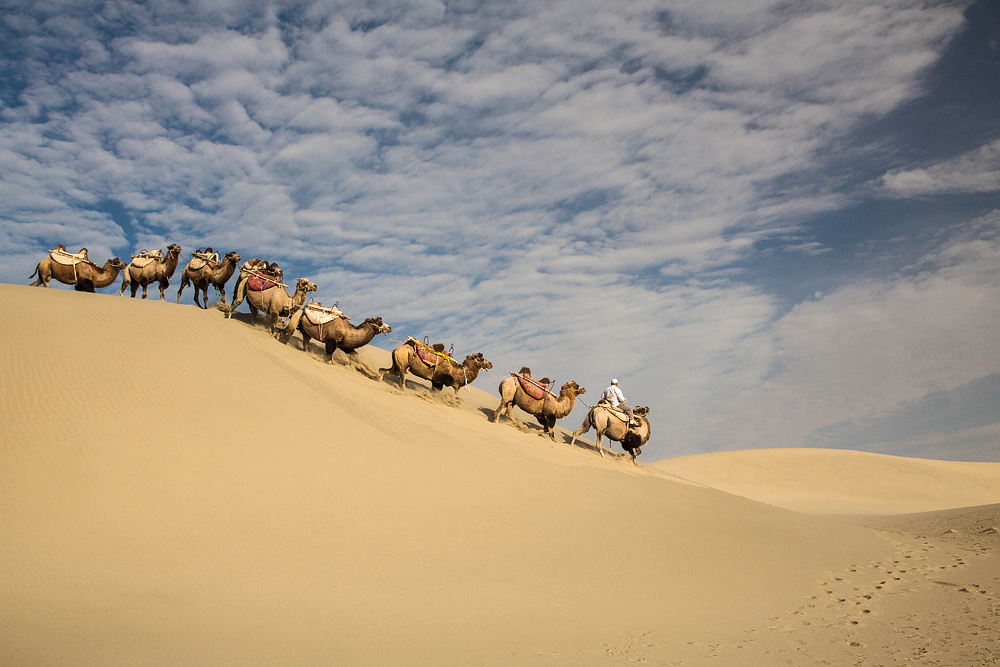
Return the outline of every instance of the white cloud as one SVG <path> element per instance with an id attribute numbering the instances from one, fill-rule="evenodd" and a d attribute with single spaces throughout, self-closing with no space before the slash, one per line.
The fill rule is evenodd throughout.
<path id="1" fill-rule="evenodd" d="M 888 412 L 935 391 L 949 391 L 982 376 L 1000 372 L 1000 351 L 996 343 L 996 326 L 1000 319 L 1000 211 L 965 227 L 954 230 L 944 245 L 904 272 L 887 280 L 853 284 L 799 305 L 760 334 L 751 338 L 739 353 L 748 358 L 766 349 L 767 372 L 725 401 L 730 410 L 719 429 L 737 448 L 774 445 L 801 445 L 815 430 L 835 423 L 865 418 Z M 751 368 L 751 362 L 745 358 L 740 367 Z"/>
<path id="2" fill-rule="evenodd" d="M 483 3 L 482 7 L 427 1 L 379 3 L 313 2 L 259 8 L 220 2 L 105 5 L 97 16 L 84 4 L 27 5 L 7 21 L 20 34 L 18 67 L 34 73 L 29 86 L 2 98 L 0 253 L 27 258 L 55 241 L 125 252 L 128 244 L 210 245 L 313 267 L 323 297 L 360 313 L 378 314 L 487 352 L 500 369 L 528 363 L 548 375 L 592 385 L 620 375 L 634 401 L 654 405 L 654 422 L 664 433 L 660 453 L 796 434 L 857 414 L 838 402 L 841 389 L 866 380 L 843 325 L 852 308 L 899 316 L 865 323 L 868 340 L 926 324 L 905 298 L 933 310 L 990 292 L 989 275 L 965 282 L 944 272 L 945 256 L 923 278 L 834 290 L 777 320 L 779 303 L 731 267 L 765 238 L 796 239 L 787 249 L 815 256 L 829 248 L 795 233 L 802 218 L 843 204 L 846 196 L 810 178 L 823 155 L 857 125 L 916 95 L 922 72 L 962 25 L 960 6 L 842 0 L 811 7 L 764 1 L 674 2 L 668 12 L 644 2 Z M 947 385 L 965 376 L 964 357 L 951 367 L 926 367 L 876 391 L 887 408 L 937 382 Z M 985 154 L 927 174 L 938 185 L 994 159 Z M 103 203 L 112 201 L 132 218 L 129 230 L 113 222 Z M 3 263 L 0 278 L 22 283 L 23 266 Z M 760 394 L 777 398 L 772 417 L 760 418 Z M 965 254 L 953 260 L 965 275 L 981 265 Z M 830 369 L 809 366 L 812 353 L 830 355 Z M 805 184 L 763 195 L 771 186 L 792 178 Z M 923 349 L 899 342 L 912 355 Z"/>
<path id="3" fill-rule="evenodd" d="M 949 160 L 923 168 L 891 171 L 882 177 L 882 191 L 892 197 L 910 197 L 945 193 L 968 192 L 993 192 L 1000 191 L 1000 138 L 974 150 Z"/>

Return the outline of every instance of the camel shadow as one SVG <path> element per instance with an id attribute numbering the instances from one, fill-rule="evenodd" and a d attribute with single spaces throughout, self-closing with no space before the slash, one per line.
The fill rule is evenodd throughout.
<path id="1" fill-rule="evenodd" d="M 541 425 L 520 419 L 516 422 L 508 418 L 502 413 L 498 418 L 496 423 L 499 424 L 503 423 L 516 429 L 526 433 L 535 433 L 540 435 L 544 432 Z M 477 409 L 484 414 L 488 420 L 492 421 L 494 410 L 488 407 L 481 407 Z"/>
<path id="2" fill-rule="evenodd" d="M 243 313 L 238 311 L 234 311 L 229 319 L 236 320 L 248 326 L 267 329 L 269 325 L 267 316 L 259 314 L 254 322 L 250 313 Z M 225 317 L 228 315 L 228 311 L 219 306 L 218 308 L 219 312 Z"/>

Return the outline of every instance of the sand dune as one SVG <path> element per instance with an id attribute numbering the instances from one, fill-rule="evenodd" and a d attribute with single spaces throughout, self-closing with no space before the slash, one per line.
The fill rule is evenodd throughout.
<path id="1" fill-rule="evenodd" d="M 407 394 L 368 376 L 389 354 L 368 346 L 357 363 L 327 366 L 293 342 L 283 346 L 243 319 L 225 320 L 218 311 L 151 301 L 0 284 L 0 665 L 400 665 L 875 664 L 899 653 L 936 656 L 938 637 L 965 628 L 1000 602 L 1000 581 L 985 574 L 997 558 L 992 542 L 958 564 L 955 546 L 907 531 L 878 530 L 793 512 L 680 480 L 664 469 L 601 458 L 590 447 L 555 443 L 486 418 L 498 399 L 478 389 L 462 390 L 460 401 L 432 397 L 418 381 Z M 870 640 L 907 616 L 921 631 L 883 645 Z M 932 593 L 944 616 L 932 620 L 917 612 Z M 972 616 L 961 614 L 966 595 L 978 595 Z M 944 566 L 956 587 L 936 585 Z M 497 381 L 485 375 L 476 384 L 490 388 Z"/>
<path id="2" fill-rule="evenodd" d="M 765 449 L 725 452 L 681 457 L 653 463 L 656 468 L 717 489 L 780 507 L 822 516 L 851 515 L 883 515 L 912 513 L 943 509 L 1000 503 L 1000 463 L 972 463 L 903 458 L 855 451 L 812 449 Z"/>

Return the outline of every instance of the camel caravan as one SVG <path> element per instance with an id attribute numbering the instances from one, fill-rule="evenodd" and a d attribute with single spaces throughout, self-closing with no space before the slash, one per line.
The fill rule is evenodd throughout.
<path id="1" fill-rule="evenodd" d="M 215 288 L 227 320 L 245 300 L 250 310 L 250 322 L 255 324 L 258 313 L 267 314 L 270 334 L 286 342 L 298 331 L 302 336 L 302 350 L 308 353 L 313 340 L 323 347 L 328 365 L 337 349 L 351 355 L 379 335 L 392 333 L 392 328 L 379 317 L 369 317 L 357 326 L 339 308 L 339 303 L 329 308 L 311 300 L 310 293 L 318 291 L 316 283 L 299 277 L 291 294 L 278 264 L 255 257 L 240 266 L 241 256 L 235 252 L 220 254 L 209 247 L 193 252 L 181 274 L 177 304 L 186 286 L 193 285 L 195 306 L 208 309 L 208 287 Z M 182 254 L 181 246 L 171 243 L 166 250 L 140 251 L 127 265 L 117 258 L 110 258 L 101 267 L 89 259 L 86 247 L 72 254 L 61 243 L 36 265 L 31 286 L 47 287 L 52 279 L 89 293 L 111 285 L 122 274 L 121 295 L 129 288 L 134 299 L 140 286 L 145 300 L 149 284 L 158 284 L 162 301 Z M 489 375 L 493 365 L 481 352 L 469 355 L 461 362 L 442 344 L 410 337 L 391 352 L 391 366 L 378 369 L 378 381 L 384 381 L 386 375 L 396 376 L 401 391 L 405 391 L 408 372 L 430 382 L 433 392 L 452 386 L 456 392 L 474 382 L 484 369 Z M 548 377 L 536 381 L 527 366 L 501 380 L 498 389 L 501 400 L 490 421 L 496 423 L 502 415 L 523 429 L 523 423 L 512 415 L 514 405 L 536 418 L 544 435 L 555 441 L 555 422 L 568 416 L 585 389 L 573 380 L 564 383 L 556 394 Z M 572 433 L 569 445 L 575 446 L 577 438 L 595 428 L 597 451 L 605 458 L 602 438 L 618 442 L 634 463 L 651 436 L 648 407 L 629 408 L 614 379 L 597 404 L 590 407 L 581 427 Z M 231 304 L 226 304 L 226 284 L 239 270 Z"/>

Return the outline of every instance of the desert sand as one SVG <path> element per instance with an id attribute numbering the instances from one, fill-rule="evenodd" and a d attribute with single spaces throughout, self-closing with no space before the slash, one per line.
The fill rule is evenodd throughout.
<path id="1" fill-rule="evenodd" d="M 411 376 L 407 393 L 371 377 L 389 353 L 368 345 L 354 362 L 338 351 L 335 365 L 324 365 L 318 345 L 303 353 L 299 336 L 282 345 L 244 315 L 226 321 L 217 309 L 0 284 L 0 665 L 815 665 L 985 665 L 1000 657 L 1000 511 L 996 465 L 877 459 L 884 494 L 872 494 L 868 454 L 778 451 L 732 453 L 728 473 L 712 478 L 697 457 L 635 466 L 623 457 L 602 459 L 587 441 L 570 448 L 567 434 L 580 424 L 561 423 L 556 444 L 537 436 L 537 428 L 490 423 L 498 380 L 483 373 L 472 389 L 433 395 Z"/>

